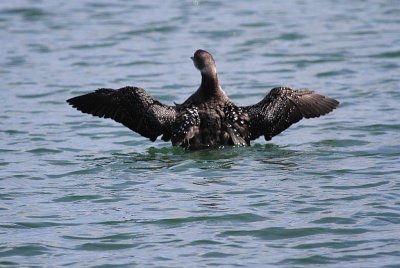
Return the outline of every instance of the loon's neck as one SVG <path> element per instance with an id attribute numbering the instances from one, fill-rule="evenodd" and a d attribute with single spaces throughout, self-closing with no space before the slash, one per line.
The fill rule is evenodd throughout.
<path id="1" fill-rule="evenodd" d="M 218 77 L 215 65 L 209 65 L 200 70 L 202 78 L 201 82 L 200 89 L 207 92 L 207 94 L 212 95 L 217 93 L 220 91 L 220 87 L 218 79 Z"/>
<path id="2" fill-rule="evenodd" d="M 230 100 L 229 99 L 219 85 L 217 73 L 215 67 L 207 69 L 200 69 L 202 78 L 200 86 L 197 91 L 188 98 L 182 105 L 198 104 L 212 100 L 215 101 L 221 101 L 225 102 Z"/>
<path id="3" fill-rule="evenodd" d="M 201 73 L 202 77 L 200 88 L 204 89 L 202 90 L 210 91 L 207 93 L 214 93 L 220 89 L 219 83 L 218 81 L 218 77 L 216 73 L 212 74 L 205 73 Z"/>

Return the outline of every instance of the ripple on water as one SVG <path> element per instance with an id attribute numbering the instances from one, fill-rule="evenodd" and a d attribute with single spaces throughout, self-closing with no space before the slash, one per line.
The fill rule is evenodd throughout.
<path id="1" fill-rule="evenodd" d="M 374 188 L 374 189 L 380 186 L 385 185 L 389 183 L 389 181 L 381 181 L 383 182 L 371 183 L 356 184 L 348 185 L 329 185 L 321 186 L 321 188 L 333 189 L 340 190 L 347 190 L 363 188 Z M 354 197 L 349 197 L 352 198 Z"/>
<path id="2" fill-rule="evenodd" d="M 43 99 L 44 97 L 53 96 L 55 95 L 56 96 L 62 93 L 66 92 L 66 90 L 65 89 L 61 89 L 59 90 L 52 90 L 47 92 L 31 94 L 19 94 L 15 95 L 19 98 L 24 99 L 34 99 L 38 98 Z"/>
<path id="3" fill-rule="evenodd" d="M 214 216 L 206 216 L 192 217 L 176 218 L 164 219 L 152 221 L 146 221 L 142 223 L 150 224 L 165 225 L 170 226 L 183 225 L 189 223 L 194 223 L 205 222 L 210 223 L 214 222 L 218 223 L 223 222 L 252 222 L 263 221 L 267 218 L 254 214 L 250 213 L 244 213 L 240 214 L 230 214 Z"/>
<path id="4" fill-rule="evenodd" d="M 101 171 L 102 169 L 101 165 L 96 167 L 93 167 L 81 168 L 77 170 L 73 171 L 69 171 L 64 173 L 54 174 L 46 174 L 47 177 L 52 178 L 59 178 L 68 177 L 76 175 L 81 175 L 94 174 L 98 172 L 96 171 Z"/>
<path id="5" fill-rule="evenodd" d="M 89 200 L 96 200 L 101 198 L 104 196 L 98 195 L 67 195 L 69 196 L 60 197 L 62 198 L 57 198 L 52 201 L 57 202 L 78 202 L 84 200 L 84 201 Z"/>
<path id="6" fill-rule="evenodd" d="M 236 230 L 224 231 L 219 234 L 219 236 L 226 237 L 245 236 L 249 236 L 264 240 L 274 240 L 289 239 L 301 237 L 331 234 L 340 236 L 341 235 L 355 235 L 362 234 L 368 232 L 368 230 L 363 228 L 326 228 L 318 227 L 296 228 L 272 227 L 270 228 L 266 228 L 255 230 Z"/>
<path id="7" fill-rule="evenodd" d="M 49 250 L 46 246 L 42 246 L 41 244 L 27 244 L 29 245 L 24 245 L 11 248 L 4 251 L 0 252 L 0 257 L 13 256 L 32 256 L 48 254 Z"/>
<path id="8" fill-rule="evenodd" d="M 58 227 L 63 226 L 74 226 L 78 224 L 61 223 L 55 222 L 15 222 L 11 224 L 3 224 L 0 226 L 4 228 L 15 229 L 30 229 L 35 228 L 33 229 L 40 228 Z"/>
<path id="9" fill-rule="evenodd" d="M 355 71 L 348 69 L 344 68 L 346 69 L 334 70 L 335 71 L 320 72 L 316 74 L 316 77 L 328 77 L 339 76 L 343 76 L 350 75 L 355 73 Z"/>
<path id="10" fill-rule="evenodd" d="M 97 242 L 99 243 L 85 243 L 74 248 L 77 250 L 97 251 L 99 251 L 120 250 L 132 248 L 134 248 L 140 245 L 141 244 L 129 243 L 117 243 L 113 241 L 109 243 Z"/>
<path id="11" fill-rule="evenodd" d="M 55 154 L 63 152 L 62 150 L 46 148 L 34 148 L 36 149 L 31 149 L 27 151 L 27 152 L 38 155 L 44 154 L 48 155 L 46 154 Z"/>
<path id="12" fill-rule="evenodd" d="M 358 139 L 357 140 L 353 139 L 332 139 L 328 140 L 321 140 L 317 142 L 314 142 L 310 143 L 316 146 L 327 147 L 351 147 L 355 146 L 357 147 L 369 144 L 369 142 Z"/>
<path id="13" fill-rule="evenodd" d="M 21 16 L 24 20 L 29 21 L 36 21 L 41 19 L 44 17 L 51 15 L 53 13 L 48 12 L 43 9 L 32 7 L 22 7 L 20 8 L 16 8 L 4 9 L 0 11 L 0 15 L 5 15 L 12 16 L 17 15 Z"/>
<path id="14" fill-rule="evenodd" d="M 312 223 L 319 224 L 325 224 L 329 223 L 338 224 L 354 224 L 357 222 L 356 220 L 351 218 L 337 217 L 325 217 L 312 221 Z"/>
<path id="15" fill-rule="evenodd" d="M 288 32 L 290 33 L 284 33 L 279 36 L 279 39 L 286 41 L 291 41 L 304 39 L 308 36 L 305 35 L 293 32 Z"/>
<path id="16" fill-rule="evenodd" d="M 378 58 L 387 58 L 391 59 L 391 58 L 395 59 L 400 57 L 400 50 L 395 50 L 397 51 L 389 51 L 373 55 L 369 56 L 371 57 Z"/>

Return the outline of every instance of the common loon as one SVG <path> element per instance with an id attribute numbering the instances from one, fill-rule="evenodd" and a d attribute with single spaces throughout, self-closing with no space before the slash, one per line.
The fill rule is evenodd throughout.
<path id="1" fill-rule="evenodd" d="M 195 66 L 201 73 L 202 78 L 200 86 L 185 102 L 171 106 L 166 105 L 158 101 L 151 96 L 142 88 L 129 86 L 118 89 L 101 88 L 91 93 L 75 97 L 67 100 L 68 103 L 80 111 L 95 116 L 113 119 L 154 142 L 160 135 L 163 141 L 171 141 L 174 146 L 180 146 L 192 150 L 207 148 L 216 148 L 226 146 L 249 146 L 251 141 L 263 136 L 267 141 L 303 118 L 312 118 L 327 114 L 337 107 L 339 103 L 337 100 L 317 94 L 308 89 L 292 89 L 288 87 L 277 87 L 272 89 L 266 97 L 256 104 L 248 106 L 238 106 L 229 99 L 219 85 L 215 62 L 211 54 L 204 50 L 197 50 L 191 58 Z"/>

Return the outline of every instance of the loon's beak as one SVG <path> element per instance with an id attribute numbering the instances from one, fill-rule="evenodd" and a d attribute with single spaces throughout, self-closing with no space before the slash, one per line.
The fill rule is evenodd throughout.
<path id="1" fill-rule="evenodd" d="M 194 57 L 190 57 L 192 61 L 194 61 Z"/>

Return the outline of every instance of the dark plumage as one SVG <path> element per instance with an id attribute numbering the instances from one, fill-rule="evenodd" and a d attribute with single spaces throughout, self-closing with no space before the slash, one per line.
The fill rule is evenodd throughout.
<path id="1" fill-rule="evenodd" d="M 212 148 L 231 145 L 241 146 L 250 145 L 250 141 L 263 135 L 265 139 L 269 140 L 303 118 L 312 118 L 327 114 L 337 107 L 339 103 L 337 100 L 317 94 L 307 89 L 297 90 L 286 87 L 273 88 L 265 98 L 255 105 L 241 107 L 237 106 L 228 98 L 219 85 L 215 63 L 211 54 L 203 50 L 197 50 L 192 58 L 195 66 L 201 71 L 202 80 L 199 89 L 182 104 L 171 106 L 164 105 L 149 95 L 144 89 L 136 87 L 126 87 L 115 90 L 102 88 L 90 93 L 69 99 L 67 102 L 80 111 L 100 117 L 111 118 L 154 142 L 160 135 L 164 141 L 171 141 L 173 145 L 178 145 L 188 149 Z"/>

